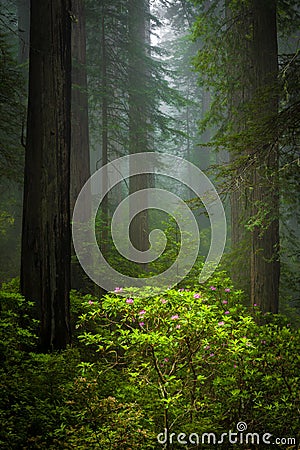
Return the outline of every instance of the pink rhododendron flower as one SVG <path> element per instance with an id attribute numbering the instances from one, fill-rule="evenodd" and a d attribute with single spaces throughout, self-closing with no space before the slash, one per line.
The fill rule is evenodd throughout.
<path id="1" fill-rule="evenodd" d="M 179 318 L 178 314 L 174 315 L 171 317 L 171 320 L 175 320 Z"/>
<path id="2" fill-rule="evenodd" d="M 120 287 L 116 287 L 114 290 L 114 292 L 121 292 L 123 289 Z"/>
<path id="3" fill-rule="evenodd" d="M 228 310 L 223 313 L 227 315 L 230 314 L 230 310 L 229 312 Z"/>
<path id="4" fill-rule="evenodd" d="M 209 353 L 211 354 L 208 356 L 212 357 L 216 355 L 214 353 Z"/>
<path id="5" fill-rule="evenodd" d="M 147 312 L 145 310 L 141 310 L 139 313 L 139 315 L 143 315 Z"/>
<path id="6" fill-rule="evenodd" d="M 206 350 L 210 349 L 210 345 L 207 345 L 203 348 Z"/>
<path id="7" fill-rule="evenodd" d="M 201 296 L 201 294 L 200 293 L 196 293 L 196 295 L 195 293 L 193 297 L 196 299 L 200 298 Z"/>
<path id="8" fill-rule="evenodd" d="M 142 327 L 145 325 L 144 322 L 139 322 L 139 326 Z"/>
<path id="9" fill-rule="evenodd" d="M 209 288 L 214 291 L 216 290 L 216 287 L 212 286 Z"/>
<path id="10" fill-rule="evenodd" d="M 225 288 L 225 292 L 230 292 L 230 288 Z"/>
<path id="11" fill-rule="evenodd" d="M 220 326 L 224 325 L 224 321 L 219 321 L 221 322 L 218 322 L 219 327 Z"/>
<path id="12" fill-rule="evenodd" d="M 130 304 L 134 303 L 134 300 L 131 298 L 127 298 L 126 301 L 126 303 Z"/>
<path id="13" fill-rule="evenodd" d="M 257 306 L 256 302 L 255 304 L 253 304 L 254 307 L 258 307 Z"/>
<path id="14" fill-rule="evenodd" d="M 91 305 L 95 302 L 92 301 L 90 299 L 88 303 Z"/>
<path id="15" fill-rule="evenodd" d="M 163 304 L 167 303 L 167 300 L 166 300 L 162 298 L 161 301 L 162 305 Z"/>
<path id="16" fill-rule="evenodd" d="M 176 329 L 180 329 L 181 327 L 181 325 L 179 323 L 177 326 L 176 324 Z"/>
<path id="17" fill-rule="evenodd" d="M 227 300 L 223 300 L 222 302 L 223 304 L 227 304 L 229 302 Z"/>

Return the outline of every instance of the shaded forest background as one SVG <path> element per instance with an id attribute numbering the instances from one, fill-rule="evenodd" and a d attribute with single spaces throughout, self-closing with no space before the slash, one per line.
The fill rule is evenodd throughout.
<path id="1" fill-rule="evenodd" d="M 4 448 L 155 448 L 154 436 L 162 422 L 168 434 L 179 424 L 183 431 L 225 429 L 243 419 L 257 427 L 265 423 L 279 435 L 296 434 L 299 418 L 298 366 L 300 293 L 299 265 L 300 177 L 300 78 L 299 73 L 300 12 L 297 0 L 195 0 L 150 1 L 146 0 L 70 0 L 43 2 L 36 0 L 0 0 L 0 108 L 0 219 L 1 347 L 4 357 L 1 369 L 6 387 L 0 409 L 8 431 L 0 436 Z M 195 164 L 213 180 L 225 206 L 228 223 L 227 247 L 218 270 L 206 284 L 199 287 L 198 276 L 209 249 L 211 232 L 204 206 L 189 189 L 163 177 L 139 175 L 125 180 L 109 192 L 97 214 L 96 229 L 99 246 L 110 264 L 128 276 L 149 277 L 162 272 L 176 260 L 180 246 L 180 231 L 173 219 L 160 211 L 146 210 L 135 217 L 130 226 L 131 241 L 138 250 L 149 249 L 148 235 L 154 227 L 164 229 L 169 242 L 160 260 L 147 264 L 128 263 L 115 249 L 109 229 L 115 207 L 130 194 L 144 188 L 157 187 L 173 191 L 192 209 L 200 229 L 201 244 L 198 260 L 190 274 L 162 298 L 153 291 L 128 291 L 119 299 L 120 287 L 108 294 L 88 279 L 77 261 L 71 239 L 72 212 L 80 190 L 92 173 L 120 156 L 150 151 L 178 155 Z M 24 412 L 24 404 L 27 411 L 16 432 L 16 424 Z M 59 406 L 47 426 L 47 418 Z M 107 435 L 98 435 L 103 426 Z M 47 378 L 53 374 L 53 386 Z"/>

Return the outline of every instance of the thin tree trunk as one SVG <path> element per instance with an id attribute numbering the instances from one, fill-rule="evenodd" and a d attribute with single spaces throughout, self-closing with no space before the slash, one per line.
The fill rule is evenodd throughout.
<path id="1" fill-rule="evenodd" d="M 249 12 L 249 5 L 245 4 L 232 7 L 232 0 L 226 0 L 226 17 L 229 29 L 231 29 L 232 38 L 230 44 L 230 58 L 231 62 L 228 68 L 228 75 L 229 89 L 228 93 L 229 103 L 229 119 L 233 126 L 233 131 L 237 133 L 245 130 L 247 121 L 242 112 L 244 106 L 253 96 L 253 82 L 251 74 L 251 41 L 249 37 L 251 34 L 251 15 Z M 235 174 L 235 179 L 230 196 L 231 226 L 231 245 L 232 255 L 231 276 L 236 286 L 244 291 L 245 296 L 250 302 L 251 292 L 250 276 L 251 244 L 251 238 L 250 233 L 246 228 L 246 224 L 250 216 L 249 185 L 248 177 L 243 177 L 239 172 Z M 250 148 L 244 148 L 242 154 L 231 153 L 230 158 L 233 164 L 242 156 L 250 152 Z"/>
<path id="2" fill-rule="evenodd" d="M 86 61 L 86 40 L 85 17 L 84 5 L 82 0 L 72 0 L 72 38 L 71 42 L 72 60 L 72 86 L 71 109 L 71 152 L 70 175 L 70 202 L 71 218 L 78 195 L 90 175 L 89 136 L 88 121 L 88 103 L 87 84 Z M 86 276 L 78 261 L 72 245 L 71 285 L 72 289 L 87 289 L 87 283 Z"/>
<path id="3" fill-rule="evenodd" d="M 146 41 L 146 5 L 144 0 L 129 0 L 128 4 L 129 26 L 129 128 L 129 150 L 130 154 L 147 151 L 148 144 L 147 139 L 147 103 L 145 89 L 145 83 L 147 72 L 145 61 L 146 55 L 145 47 Z M 146 204 L 141 204 L 140 207 L 145 209 L 133 218 L 130 228 L 130 239 L 134 247 L 141 251 L 147 250 L 149 246 L 148 235 L 148 213 Z M 129 193 L 131 194 L 142 189 L 146 189 L 149 185 L 149 180 L 147 175 L 137 175 L 129 179 Z M 141 264 L 142 269 L 146 269 L 146 264 Z"/>
<path id="4" fill-rule="evenodd" d="M 71 6 L 69 0 L 53 0 L 49 2 L 31 0 L 30 62 L 29 73 L 29 95 L 25 168 L 21 270 L 21 289 L 26 298 L 35 301 L 38 307 L 40 322 L 40 347 L 42 351 L 65 348 L 70 341 L 69 291 L 70 285 L 70 153 L 71 57 L 71 31 L 70 16 Z"/>
<path id="5" fill-rule="evenodd" d="M 102 99 L 102 167 L 106 166 L 108 162 L 108 96 L 107 63 L 107 59 L 105 25 L 105 17 L 106 13 L 105 8 L 103 3 L 102 14 L 101 52 L 102 70 L 101 77 L 103 94 Z M 102 251 L 105 256 L 108 252 L 108 193 L 103 199 L 101 206 L 102 217 L 101 242 Z M 106 192 L 108 184 L 107 175 L 104 171 L 102 179 L 102 187 L 104 192 Z"/>

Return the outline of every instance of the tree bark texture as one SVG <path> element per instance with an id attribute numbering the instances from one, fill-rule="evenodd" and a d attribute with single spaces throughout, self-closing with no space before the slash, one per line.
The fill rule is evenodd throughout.
<path id="1" fill-rule="evenodd" d="M 146 22 L 146 13 L 147 7 L 144 0 L 129 0 L 128 5 L 129 29 L 129 153 L 132 154 L 142 152 L 146 152 L 148 148 L 147 129 L 147 98 L 145 90 L 147 73 L 146 60 L 146 41 L 147 37 Z M 142 212 L 135 216 L 132 221 L 130 227 L 130 239 L 134 247 L 141 251 L 146 251 L 149 247 L 148 232 L 148 216 L 147 205 L 138 205 L 145 208 Z M 129 183 L 129 193 L 131 194 L 139 190 L 148 188 L 150 179 L 147 175 L 137 175 L 130 178 Z M 141 264 L 142 269 L 146 268 L 145 264 Z"/>
<path id="2" fill-rule="evenodd" d="M 31 0 L 30 60 L 29 71 L 29 95 L 25 168 L 21 270 L 21 289 L 26 298 L 35 301 L 38 307 L 40 323 L 40 349 L 46 351 L 65 348 L 70 341 L 69 295 L 70 283 L 70 154 L 71 138 L 70 134 L 71 100 L 71 29 L 70 16 L 71 6 L 69 0 L 53 0 L 49 2 L 37 0 Z"/>
<path id="3" fill-rule="evenodd" d="M 89 134 L 88 113 L 87 74 L 86 69 L 86 37 L 85 14 L 84 5 L 82 0 L 72 0 L 72 26 L 71 31 L 72 37 L 71 41 L 72 63 L 72 84 L 71 107 L 71 149 L 70 172 L 70 210 L 72 219 L 73 210 L 78 196 L 83 186 L 90 176 Z M 83 290 L 87 290 L 87 277 L 80 265 L 78 261 L 72 245 L 71 285 L 72 289 Z"/>
<path id="4" fill-rule="evenodd" d="M 231 237 L 234 262 L 233 279 L 237 286 L 245 291 L 246 296 L 255 304 L 260 305 L 264 311 L 278 312 L 279 266 L 278 256 L 279 238 L 278 156 L 278 148 L 265 141 L 265 136 L 259 136 L 254 139 L 252 135 L 241 153 L 232 152 L 231 157 L 233 165 L 241 156 L 251 156 L 251 167 L 247 167 L 246 171 L 237 174 L 231 195 Z M 263 2 L 256 0 L 250 0 L 232 11 L 230 6 L 231 2 L 227 1 L 227 16 L 233 35 L 230 49 L 232 65 L 229 69 L 229 117 L 233 125 L 233 132 L 241 132 L 259 134 L 278 110 L 278 102 L 276 88 L 276 79 L 278 71 L 277 31 L 276 26 L 276 8 L 275 1 Z M 256 145 L 260 137 L 264 146 Z"/>
<path id="5" fill-rule="evenodd" d="M 266 146 L 267 153 L 263 160 L 254 166 L 253 181 L 252 216 L 256 215 L 259 208 L 264 208 L 264 217 L 255 227 L 252 234 L 251 261 L 251 303 L 260 305 L 264 311 L 278 313 L 280 268 L 279 259 L 279 199 L 278 168 L 279 160 L 277 144 Z M 263 2 L 259 0 L 253 0 L 253 53 L 255 84 L 257 93 L 265 93 L 261 98 L 259 107 L 260 111 L 256 113 L 256 120 L 268 121 L 270 117 L 278 111 L 278 96 L 276 85 L 278 70 L 278 57 L 276 11 L 276 0 Z"/>

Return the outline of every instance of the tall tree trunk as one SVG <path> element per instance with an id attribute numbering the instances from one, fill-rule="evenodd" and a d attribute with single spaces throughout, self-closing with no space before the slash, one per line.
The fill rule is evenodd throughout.
<path id="1" fill-rule="evenodd" d="M 29 95 L 25 165 L 22 247 L 21 264 L 21 289 L 25 297 L 37 303 L 40 320 L 40 347 L 42 351 L 65 348 L 70 341 L 69 295 L 70 281 L 70 157 L 71 138 L 70 133 L 71 77 L 71 31 L 70 16 L 71 6 L 69 0 L 53 0 L 49 2 L 37 0 L 31 0 L 30 60 L 29 73 Z"/>
<path id="2" fill-rule="evenodd" d="M 107 70 L 106 27 L 106 10 L 103 2 L 102 14 L 101 46 L 101 62 L 102 60 L 101 80 L 103 93 L 102 98 L 102 128 L 101 132 L 102 150 L 102 168 L 108 163 L 108 87 Z M 103 199 L 101 206 L 102 219 L 101 240 L 102 251 L 105 256 L 108 252 L 108 193 Z M 102 188 L 105 193 L 108 186 L 107 173 L 103 171 L 102 182 Z"/>
<path id="3" fill-rule="evenodd" d="M 147 100 L 145 88 L 147 74 L 146 61 L 146 41 L 147 37 L 146 22 L 146 13 L 147 7 L 144 0 L 129 0 L 128 5 L 129 27 L 129 150 L 130 154 L 142 152 L 146 152 L 148 147 L 147 136 Z M 134 247 L 141 251 L 147 250 L 149 246 L 148 234 L 148 213 L 146 204 L 141 204 L 140 207 L 145 209 L 133 218 L 130 228 L 130 239 Z M 149 185 L 149 177 L 146 175 L 137 175 L 129 179 L 129 193 L 131 194 L 142 189 L 146 189 Z M 146 264 L 141 264 L 142 269 L 146 268 Z"/>
<path id="4" fill-rule="evenodd" d="M 231 30 L 231 39 L 229 43 L 229 57 L 230 63 L 228 69 L 228 86 L 229 120 L 232 124 L 233 133 L 239 133 L 246 130 L 247 125 L 247 121 L 243 113 L 244 105 L 252 99 L 253 95 L 253 81 L 251 75 L 251 38 L 250 40 L 252 18 L 250 12 L 250 6 L 246 3 L 239 5 L 233 4 L 232 0 L 226 0 L 226 18 L 228 25 L 228 30 Z M 245 178 L 238 172 L 233 174 L 235 179 L 231 191 L 230 200 L 231 222 L 231 244 L 232 256 L 231 275 L 235 285 L 244 291 L 245 296 L 249 301 L 251 296 L 250 273 L 250 264 L 251 256 L 250 252 L 251 242 L 250 232 L 246 228 L 246 224 L 250 216 L 249 185 L 248 177 Z M 246 155 L 250 152 L 250 148 L 244 147 L 242 156 L 234 151 L 230 154 L 231 163 L 235 164 L 236 159 Z"/>
<path id="5" fill-rule="evenodd" d="M 72 0 L 72 38 L 71 42 L 72 60 L 72 85 L 71 108 L 71 151 L 70 174 L 70 202 L 71 218 L 76 200 L 84 184 L 90 176 L 89 134 L 88 123 L 88 103 L 87 84 L 86 61 L 86 37 L 85 14 L 84 5 L 82 0 Z M 87 286 L 86 276 L 78 261 L 72 245 L 71 285 L 72 289 L 81 289 L 86 290 Z"/>
<path id="6" fill-rule="evenodd" d="M 278 147 L 270 145 L 264 135 L 257 137 L 259 133 L 267 134 L 268 123 L 278 110 L 278 102 L 276 84 L 278 69 L 277 33 L 276 22 L 276 0 L 265 2 L 258 0 L 251 0 L 241 5 L 234 5 L 231 10 L 232 1 L 227 1 L 227 17 L 231 22 L 233 37 L 231 44 L 232 65 L 229 69 L 230 103 L 230 118 L 233 123 L 233 131 L 245 133 L 245 146 L 241 153 L 232 152 L 232 163 L 242 157 L 251 156 L 251 168 L 242 174 L 238 173 L 231 197 L 231 230 L 233 254 L 235 261 L 233 276 L 235 283 L 244 290 L 253 303 L 261 306 L 264 311 L 278 312 L 279 280 L 279 263 L 278 258 L 279 236 L 278 159 Z"/>
<path id="7" fill-rule="evenodd" d="M 255 216 L 263 207 L 265 216 L 254 229 L 252 235 L 251 262 L 251 303 L 260 305 L 264 311 L 278 313 L 280 268 L 279 259 L 279 196 L 278 173 L 278 145 L 269 146 L 267 148 L 267 155 L 254 167 L 253 184 L 252 216 Z M 257 92 L 265 94 L 261 98 L 258 111 L 256 111 L 256 121 L 268 122 L 272 116 L 278 112 L 278 93 L 276 87 L 276 83 L 278 72 L 278 57 L 276 11 L 276 0 L 265 2 L 258 0 L 253 0 L 253 52 L 255 85 Z"/>

